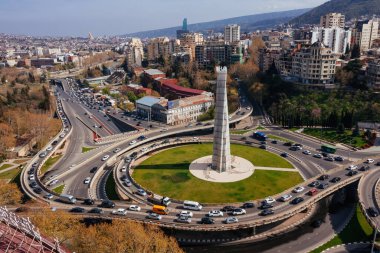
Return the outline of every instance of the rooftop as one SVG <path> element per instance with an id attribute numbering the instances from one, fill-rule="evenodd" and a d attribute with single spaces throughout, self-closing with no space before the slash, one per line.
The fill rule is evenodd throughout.
<path id="1" fill-rule="evenodd" d="M 149 75 L 164 75 L 166 74 L 161 71 L 157 69 L 148 69 L 143 71 L 145 72 L 145 73 Z"/>
<path id="2" fill-rule="evenodd" d="M 163 99 L 165 98 L 159 98 L 150 96 L 146 96 L 136 101 L 136 103 L 150 107 L 159 102 Z"/>

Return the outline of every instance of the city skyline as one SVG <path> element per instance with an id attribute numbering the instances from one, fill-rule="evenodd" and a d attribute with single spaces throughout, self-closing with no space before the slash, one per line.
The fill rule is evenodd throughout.
<path id="1" fill-rule="evenodd" d="M 13 1 L 9 0 L 3 0 L 0 4 L 0 33 L 7 33 L 21 35 L 44 36 L 87 36 L 90 31 L 94 36 L 109 35 L 121 35 L 136 32 L 176 26 L 180 26 L 183 18 L 187 17 L 190 24 L 248 15 L 314 7 L 327 1 L 325 0 L 306 0 L 301 3 L 296 0 L 283 1 L 271 0 L 261 3 L 257 1 L 237 0 L 233 2 L 210 0 L 206 2 L 199 0 L 189 2 L 168 0 L 159 3 L 153 0 L 135 1 L 127 1 L 115 0 L 110 3 L 98 0 L 91 1 L 87 0 L 75 1 L 71 0 L 59 1 L 36 0 L 32 1 L 28 0 Z"/>

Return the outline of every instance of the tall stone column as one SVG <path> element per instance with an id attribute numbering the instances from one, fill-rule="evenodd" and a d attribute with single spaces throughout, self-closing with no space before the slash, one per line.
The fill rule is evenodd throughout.
<path id="1" fill-rule="evenodd" d="M 216 67 L 217 79 L 216 91 L 215 98 L 215 109 L 214 132 L 213 152 L 212 161 L 212 168 L 220 173 L 228 171 L 231 169 L 230 139 L 229 126 L 229 116 L 228 112 L 227 91 L 226 87 L 227 77 L 227 67 Z"/>

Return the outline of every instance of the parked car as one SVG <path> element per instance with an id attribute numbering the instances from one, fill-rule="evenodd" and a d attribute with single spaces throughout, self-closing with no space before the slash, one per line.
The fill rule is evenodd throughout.
<path id="1" fill-rule="evenodd" d="M 225 206 L 220 210 L 223 212 L 227 212 L 227 213 L 231 212 L 235 209 L 237 208 L 234 206 Z"/>
<path id="2" fill-rule="evenodd" d="M 353 170 L 351 170 L 345 175 L 349 176 L 353 176 L 359 173 L 357 172 L 359 171 Z"/>
<path id="3" fill-rule="evenodd" d="M 185 211 L 181 211 L 179 214 L 179 216 L 184 216 L 193 217 L 193 213 L 190 211 L 183 210 Z"/>
<path id="4" fill-rule="evenodd" d="M 334 160 L 340 162 L 344 161 L 344 158 L 340 156 L 336 156 L 335 158 L 334 156 Z"/>
<path id="5" fill-rule="evenodd" d="M 320 182 L 318 181 L 314 181 L 308 185 L 310 186 L 308 187 L 316 187 L 320 185 Z"/>
<path id="6" fill-rule="evenodd" d="M 271 197 L 268 197 L 264 199 L 264 202 L 268 204 L 271 204 L 277 201 L 275 199 Z"/>

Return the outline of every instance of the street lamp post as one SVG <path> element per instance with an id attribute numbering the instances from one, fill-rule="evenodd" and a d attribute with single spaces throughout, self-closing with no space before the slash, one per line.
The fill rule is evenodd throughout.
<path id="1" fill-rule="evenodd" d="M 372 243 L 371 252 L 372 253 L 374 252 L 374 248 L 377 234 L 378 230 L 377 224 L 374 232 L 374 235 Z"/>

